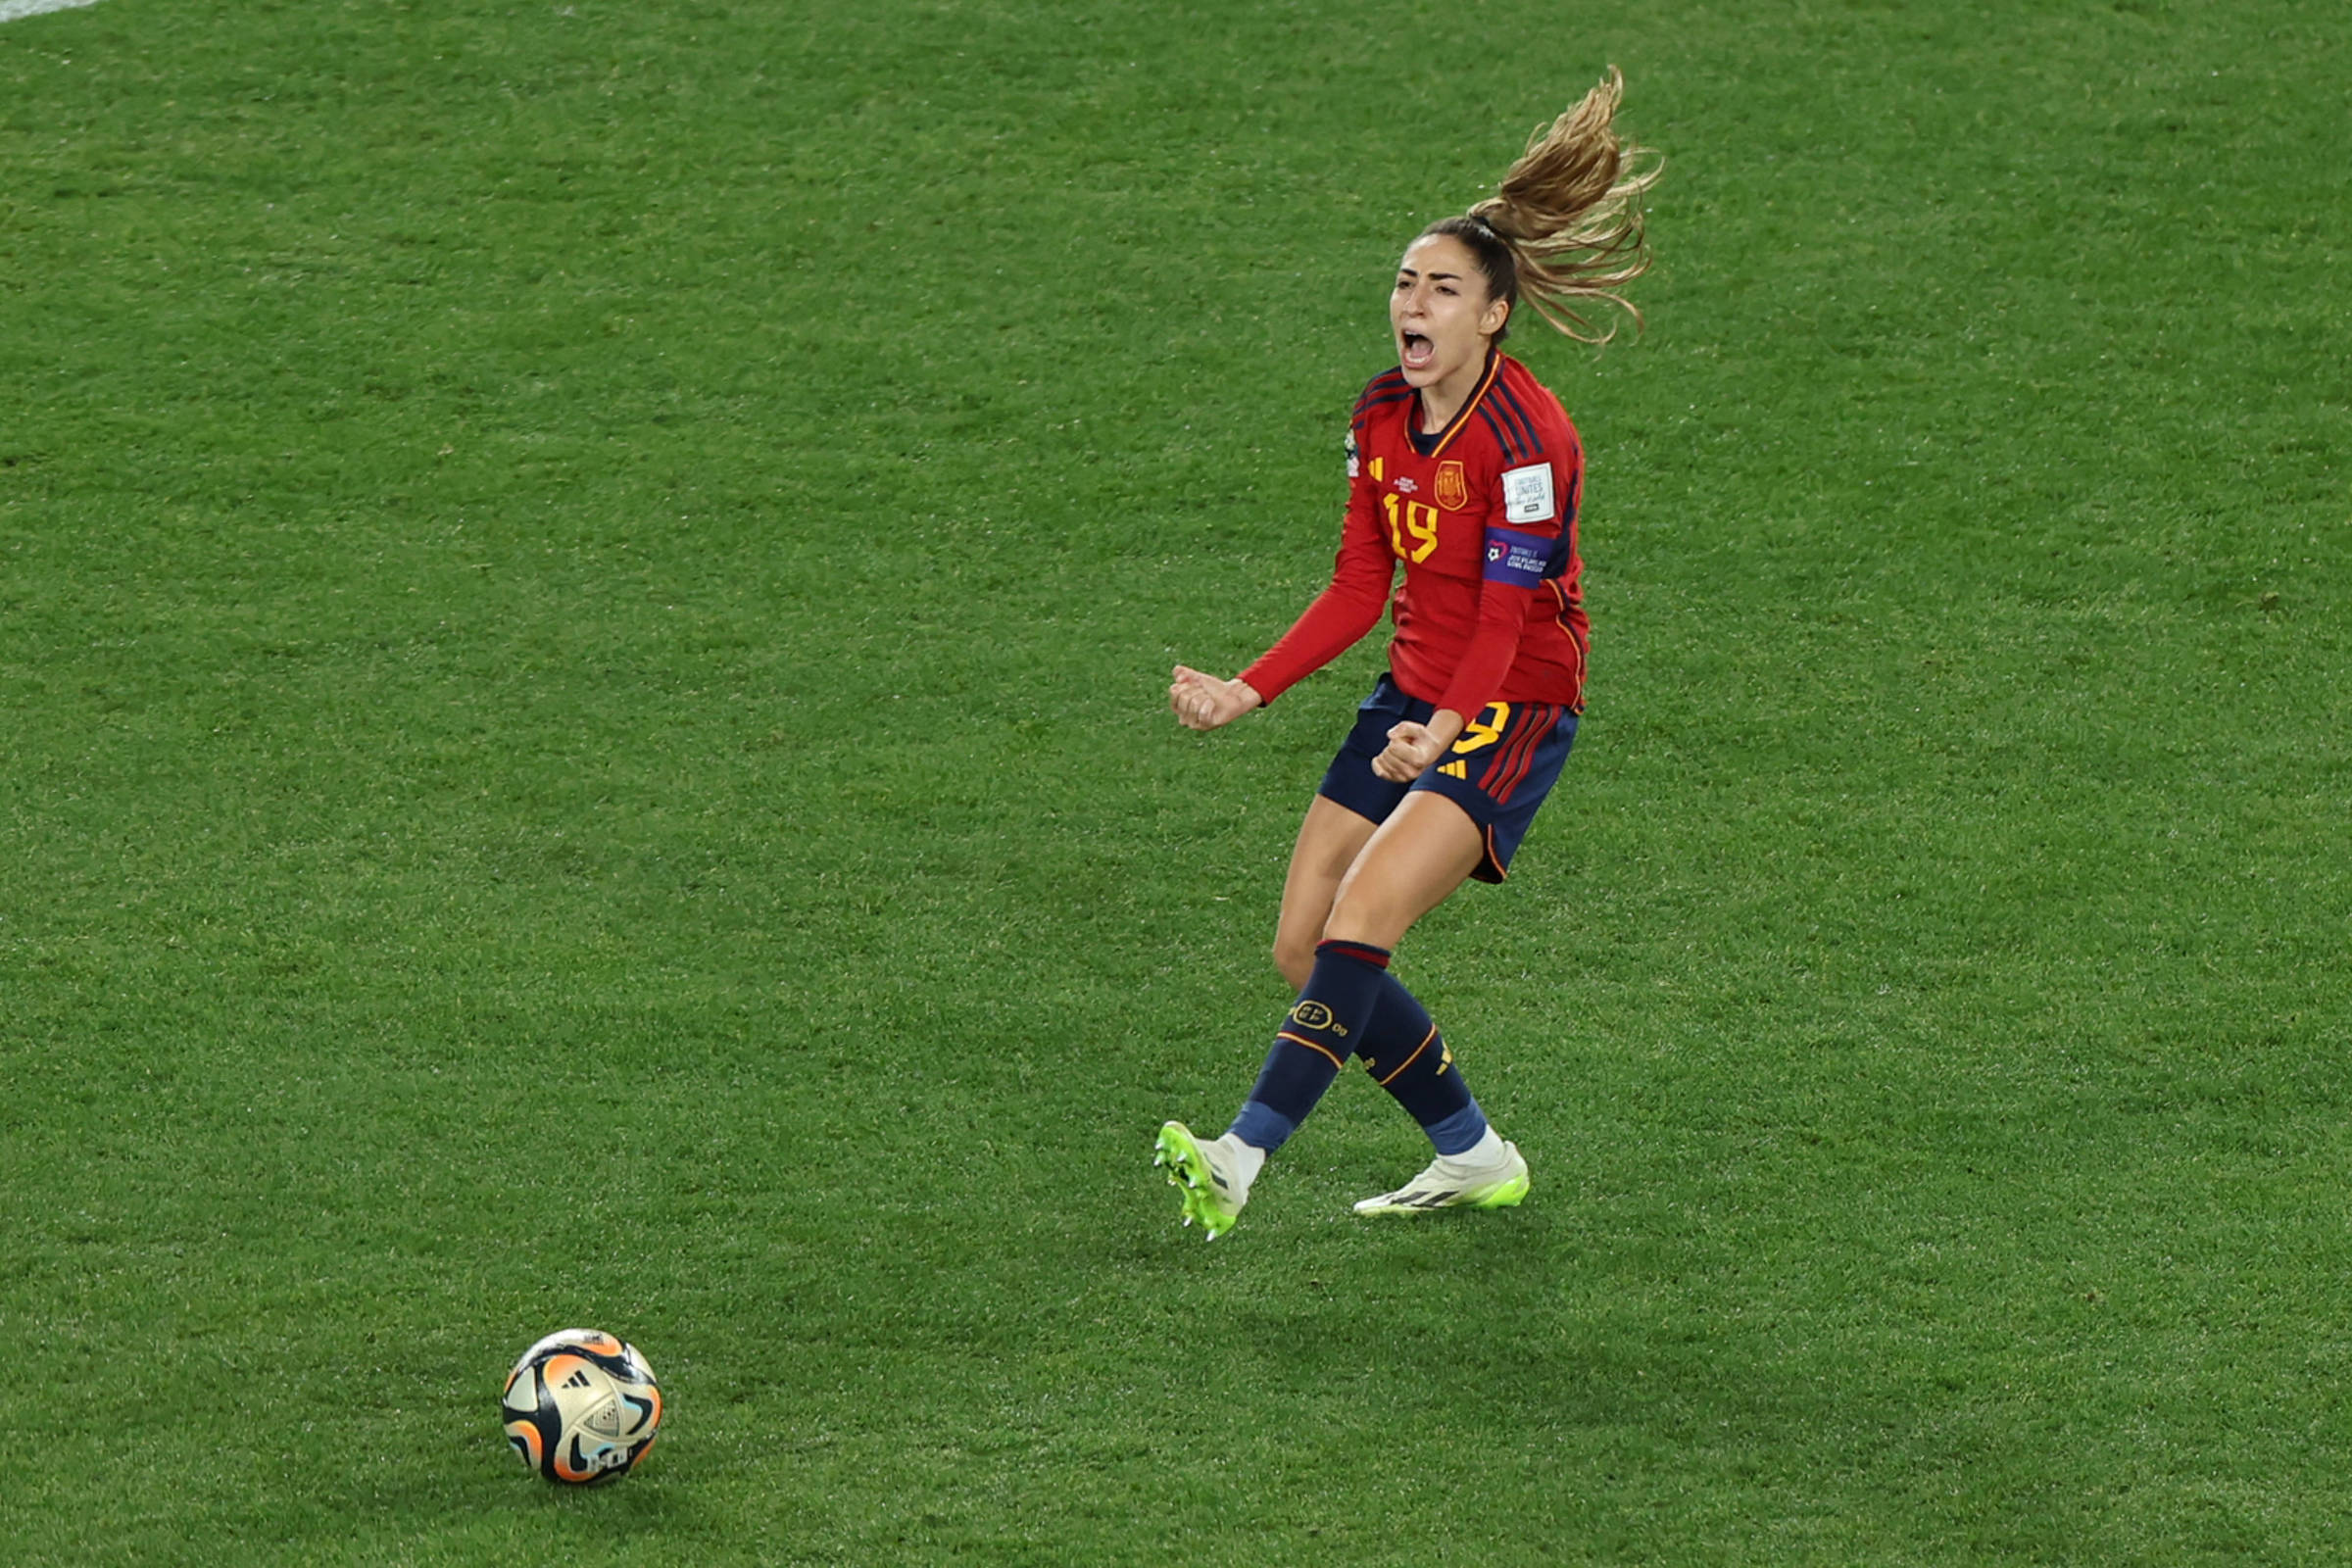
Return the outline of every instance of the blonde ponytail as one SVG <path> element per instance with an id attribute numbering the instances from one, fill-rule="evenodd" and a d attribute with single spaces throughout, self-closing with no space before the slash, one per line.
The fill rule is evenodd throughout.
<path id="1" fill-rule="evenodd" d="M 1488 227 L 1511 252 L 1517 282 L 1536 311 L 1562 334 L 1595 344 L 1613 338 L 1617 322 L 1600 331 L 1588 312 L 1593 306 L 1621 308 L 1641 327 L 1641 312 L 1619 291 L 1650 267 L 1642 197 L 1661 177 L 1662 160 L 1649 150 L 1620 139 L 1612 124 L 1625 85 L 1615 69 L 1575 107 L 1535 131 L 1525 152 L 1506 172 L 1495 196 L 1474 205 L 1466 217 Z"/>

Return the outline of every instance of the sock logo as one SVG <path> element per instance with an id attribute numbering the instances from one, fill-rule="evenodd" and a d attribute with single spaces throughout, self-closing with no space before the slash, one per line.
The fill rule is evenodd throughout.
<path id="1" fill-rule="evenodd" d="M 1339 1025 L 1332 1009 L 1326 1004 L 1309 999 L 1301 999 L 1290 1013 L 1290 1020 L 1303 1029 L 1323 1031 L 1345 1038 L 1348 1032 L 1344 1027 Z"/>

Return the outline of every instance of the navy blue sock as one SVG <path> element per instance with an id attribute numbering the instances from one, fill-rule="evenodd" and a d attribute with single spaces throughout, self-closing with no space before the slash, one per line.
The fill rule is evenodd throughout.
<path id="1" fill-rule="evenodd" d="M 1367 1073 L 1417 1120 L 1440 1154 L 1459 1154 L 1476 1145 L 1487 1131 L 1487 1121 L 1455 1066 L 1451 1053 L 1424 1007 L 1394 976 L 1383 973 L 1383 985 L 1356 1050 Z"/>
<path id="2" fill-rule="evenodd" d="M 1318 945 L 1313 969 L 1274 1041 L 1249 1098 L 1228 1130 L 1244 1142 L 1270 1152 L 1280 1147 L 1305 1119 L 1356 1046 L 1378 1001 L 1390 955 L 1388 950 L 1357 943 L 1327 941 Z"/>

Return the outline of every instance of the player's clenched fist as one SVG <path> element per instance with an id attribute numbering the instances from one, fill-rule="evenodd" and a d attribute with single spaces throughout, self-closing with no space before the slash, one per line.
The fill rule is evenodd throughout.
<path id="1" fill-rule="evenodd" d="M 1174 668 L 1170 694 L 1171 709 L 1184 726 L 1199 731 L 1213 730 L 1262 706 L 1262 697 L 1245 681 L 1218 678 L 1180 664 Z"/>

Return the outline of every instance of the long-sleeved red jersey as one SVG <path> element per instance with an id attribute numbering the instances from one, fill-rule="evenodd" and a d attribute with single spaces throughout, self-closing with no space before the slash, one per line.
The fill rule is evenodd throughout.
<path id="1" fill-rule="evenodd" d="M 1576 539 L 1583 470 L 1582 444 L 1558 400 L 1518 362 L 1493 350 L 1476 390 L 1442 431 L 1418 431 L 1419 398 L 1398 368 L 1372 379 L 1356 405 L 1349 431 L 1349 500 L 1332 581 L 1278 642 L 1241 674 L 1267 702 L 1336 657 L 1377 625 L 1400 563 L 1404 577 L 1395 596 L 1391 671 L 1402 692 L 1475 720 L 1491 701 L 1557 703 L 1581 713 L 1588 634 Z"/>

